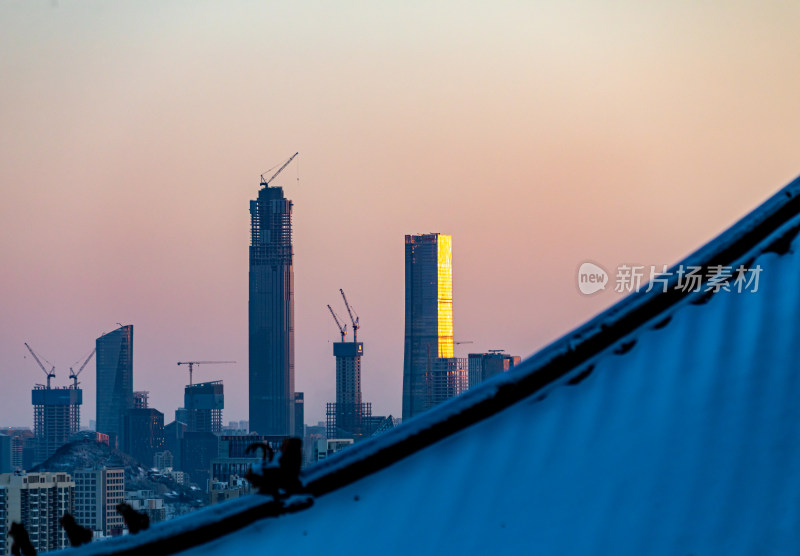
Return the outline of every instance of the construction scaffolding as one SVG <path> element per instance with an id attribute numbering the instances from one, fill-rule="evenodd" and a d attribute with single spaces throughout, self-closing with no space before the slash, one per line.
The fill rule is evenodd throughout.
<path id="1" fill-rule="evenodd" d="M 426 391 L 426 409 L 433 407 L 449 399 L 459 395 L 468 389 L 468 363 L 467 358 L 448 357 L 450 358 L 435 358 L 424 376 Z"/>
<path id="2" fill-rule="evenodd" d="M 49 388 L 43 385 L 37 385 L 32 391 L 32 401 L 34 408 L 35 463 L 41 463 L 51 456 L 57 449 L 69 442 L 71 437 L 80 431 L 80 406 L 82 402 L 82 390 L 73 387 Z"/>
<path id="3" fill-rule="evenodd" d="M 372 410 L 371 403 L 366 403 L 354 404 L 346 403 L 342 404 L 334 403 L 326 403 L 326 434 L 328 439 L 347 439 L 345 438 L 359 439 L 372 433 L 369 426 L 372 421 Z"/>

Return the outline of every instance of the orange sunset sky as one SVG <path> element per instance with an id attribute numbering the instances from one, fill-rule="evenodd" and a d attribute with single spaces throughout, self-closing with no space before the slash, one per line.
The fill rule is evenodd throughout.
<path id="1" fill-rule="evenodd" d="M 621 298 L 610 290 L 586 298 L 576 290 L 575 269 L 587 258 L 612 269 L 621 263 L 672 264 L 713 237 L 800 173 L 800 2 L 533 1 L 453 2 L 179 2 L 7 1 L 0 4 L 0 345 L 0 425 L 33 425 L 30 388 L 45 378 L 22 345 L 25 341 L 57 367 L 56 385 L 67 385 L 68 367 L 89 353 L 97 336 L 122 324 L 134 323 L 134 390 L 150 390 L 150 402 L 171 422 L 188 375 L 178 360 L 233 359 L 237 365 L 198 367 L 194 380 L 225 380 L 225 421 L 247 419 L 247 327 L 249 200 L 256 197 L 260 173 L 301 151 L 276 182 L 294 202 L 296 353 L 296 389 L 305 392 L 307 424 L 324 418 L 324 403 L 336 400 L 332 343 L 339 337 L 325 304 L 345 313 L 337 290 L 343 287 L 362 320 L 364 397 L 376 415 L 400 415 L 403 356 L 403 238 L 406 233 L 442 232 L 453 235 L 455 337 L 458 355 L 498 348 L 525 357 Z M 84 425 L 95 416 L 94 362 L 82 373 Z"/>

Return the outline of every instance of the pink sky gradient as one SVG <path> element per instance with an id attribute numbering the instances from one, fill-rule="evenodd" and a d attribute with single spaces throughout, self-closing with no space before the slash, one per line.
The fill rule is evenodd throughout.
<path id="1" fill-rule="evenodd" d="M 171 422 L 188 376 L 177 360 L 234 359 L 237 365 L 198 367 L 194 380 L 225 379 L 227 420 L 247 419 L 248 201 L 256 197 L 260 173 L 300 150 L 300 157 L 277 180 L 295 204 L 296 388 L 306 393 L 306 423 L 323 419 L 325 402 L 336 399 L 332 343 L 339 337 L 325 304 L 343 314 L 338 289 L 343 287 L 362 320 L 364 398 L 377 414 L 400 415 L 403 354 L 403 240 L 406 233 L 442 232 L 453 235 L 455 339 L 475 341 L 456 354 L 500 348 L 525 357 L 620 298 L 610 291 L 584 298 L 575 287 L 575 269 L 587 258 L 611 268 L 620 263 L 663 264 L 674 262 L 707 241 L 800 173 L 797 132 L 800 126 L 800 4 L 771 2 L 642 3 L 638 2 L 336 2 L 60 2 L 6 2 L 0 5 L 0 292 L 0 425 L 32 425 L 31 387 L 45 378 L 24 349 L 25 340 L 57 366 L 55 384 L 66 385 L 69 366 L 92 350 L 95 338 L 122 323 L 134 323 L 134 389 L 151 391 L 150 401 Z M 83 372 L 83 424 L 94 418 L 94 363 Z"/>

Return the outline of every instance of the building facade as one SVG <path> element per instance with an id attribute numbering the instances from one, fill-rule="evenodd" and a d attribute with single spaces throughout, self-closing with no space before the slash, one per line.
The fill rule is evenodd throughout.
<path id="1" fill-rule="evenodd" d="M 303 440 L 305 432 L 304 419 L 304 392 L 295 392 L 295 402 L 294 406 L 295 418 L 295 425 L 294 436 Z"/>
<path id="2" fill-rule="evenodd" d="M 28 469 L 32 467 L 35 455 L 35 437 L 33 431 L 29 428 L 19 428 L 9 427 L 11 428 L 2 429 L 3 433 L 11 438 L 11 461 L 12 471 L 19 469 Z"/>
<path id="3" fill-rule="evenodd" d="M 0 433 L 0 474 L 13 472 L 15 468 L 12 463 L 12 437 L 8 435 Z"/>
<path id="4" fill-rule="evenodd" d="M 222 432 L 222 412 L 224 408 L 224 393 L 223 384 L 221 380 L 190 385 L 185 386 L 184 402 L 188 428 L 189 432 L 210 432 L 218 434 Z"/>
<path id="5" fill-rule="evenodd" d="M 133 325 L 126 325 L 96 339 L 96 354 L 97 388 L 96 392 L 97 424 L 97 431 L 109 435 L 111 446 L 118 447 L 120 443 L 124 416 L 133 406 Z"/>
<path id="6" fill-rule="evenodd" d="M 123 437 L 122 451 L 132 456 L 139 462 L 148 467 L 153 464 L 155 454 L 163 450 L 165 445 L 164 414 L 153 408 L 133 408 L 128 411 L 124 418 L 123 427 Z"/>
<path id="7" fill-rule="evenodd" d="M 217 457 L 219 448 L 219 437 L 211 432 L 186 432 L 181 442 L 181 470 L 188 473 L 191 482 L 198 486 L 203 492 L 208 492 L 211 469 L 211 461 Z"/>
<path id="8" fill-rule="evenodd" d="M 149 518 L 151 525 L 166 520 L 166 511 L 164 505 L 164 499 L 155 495 L 154 491 L 150 490 L 138 490 L 125 493 L 125 502 L 129 504 L 134 510 L 140 513 L 146 514 Z"/>
<path id="9" fill-rule="evenodd" d="M 492 377 L 508 371 L 515 365 L 519 364 L 521 360 L 520 356 L 514 356 L 503 353 L 499 351 L 491 351 L 488 353 L 472 353 L 468 355 L 468 371 L 469 389 Z"/>
<path id="10" fill-rule="evenodd" d="M 182 452 L 183 438 L 187 430 L 187 424 L 177 420 L 164 426 L 165 434 L 165 449 L 171 453 L 173 458 L 173 467 L 182 469 Z"/>
<path id="11" fill-rule="evenodd" d="M 156 452 L 154 456 L 153 467 L 156 469 L 161 470 L 169 468 L 173 468 L 174 464 L 173 456 L 170 450 L 163 450 L 165 451 Z"/>
<path id="12" fill-rule="evenodd" d="M 354 439 L 327 439 L 323 438 L 315 441 L 312 445 L 312 449 L 311 462 L 318 462 L 326 459 L 333 454 L 354 445 Z"/>
<path id="13" fill-rule="evenodd" d="M 364 426 L 364 420 L 371 418 L 371 405 L 367 403 L 362 403 L 361 380 L 361 358 L 363 354 L 363 342 L 334 342 L 333 351 L 336 361 L 336 402 L 326 404 L 326 420 L 327 437 L 332 438 L 359 438 L 363 435 L 368 433 Z"/>
<path id="14" fill-rule="evenodd" d="M 468 389 L 468 358 L 436 358 L 432 364 L 432 368 L 424 374 L 426 388 L 425 409 L 429 409 L 449 399 L 459 395 Z"/>
<path id="15" fill-rule="evenodd" d="M 443 234 L 405 235 L 405 334 L 403 384 L 403 421 L 408 419 L 430 408 L 434 404 L 431 398 L 434 375 L 441 366 L 435 362 L 439 359 L 449 359 L 454 357 L 453 329 L 452 263 L 452 236 Z"/>
<path id="16" fill-rule="evenodd" d="M 250 201 L 251 227 L 251 242 L 249 250 L 249 430 L 262 435 L 294 435 L 294 300 L 292 232 L 291 222 L 292 202 L 284 197 L 282 187 L 267 187 L 260 189 L 257 200 Z"/>
<path id="17" fill-rule="evenodd" d="M 80 406 L 82 402 L 82 389 L 72 387 L 52 388 L 37 385 L 32 391 L 32 403 L 34 407 L 34 425 L 35 447 L 34 463 L 38 464 L 45 461 L 59 448 L 70 441 L 71 437 L 80 431 Z"/>
<path id="18" fill-rule="evenodd" d="M 124 524 L 123 518 L 116 510 L 116 506 L 124 500 L 125 480 L 124 469 L 108 468 L 99 469 L 79 469 L 74 471 L 75 497 L 75 509 L 74 516 L 78 524 L 91 530 L 98 536 L 114 536 L 121 535 Z"/>
<path id="19" fill-rule="evenodd" d="M 40 553 L 62 549 L 70 546 L 64 530 L 60 527 L 59 520 L 65 513 L 74 513 L 75 484 L 68 473 L 24 473 L 20 472 L 0 475 L 0 555 L 11 554 L 12 539 L 7 535 L 12 523 L 21 523 L 25 528 L 35 549 Z"/>

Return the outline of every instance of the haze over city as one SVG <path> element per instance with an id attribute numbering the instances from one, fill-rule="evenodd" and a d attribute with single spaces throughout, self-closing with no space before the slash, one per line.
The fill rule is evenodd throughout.
<path id="1" fill-rule="evenodd" d="M 676 261 L 718 233 L 798 173 L 796 145 L 800 6 L 789 4 L 719 4 L 559 3 L 427 4 L 294 3 L 290 5 L 163 3 L 42 2 L 5 4 L 0 9 L 0 180 L 4 196 L 0 208 L 2 316 L 0 320 L 0 366 L 4 380 L 0 418 L 2 425 L 32 425 L 31 387 L 45 378 L 23 346 L 26 341 L 56 366 L 56 385 L 67 385 L 68 368 L 89 354 L 97 337 L 121 324 L 135 324 L 134 390 L 150 390 L 150 403 L 169 417 L 182 402 L 187 373 L 176 361 L 230 359 L 237 365 L 197 368 L 195 380 L 225 380 L 225 421 L 247 418 L 247 292 L 249 201 L 257 196 L 260 174 L 299 150 L 299 158 L 277 180 L 294 204 L 296 390 L 305 392 L 306 423 L 320 421 L 335 389 L 332 343 L 339 337 L 325 304 L 339 304 L 342 287 L 362 319 L 358 338 L 366 343 L 361 387 L 377 414 L 400 416 L 403 358 L 403 235 L 438 231 L 453 236 L 454 327 L 458 355 L 497 348 L 525 357 L 618 299 L 612 291 L 586 298 L 576 289 L 575 272 L 580 262 L 666 264 Z M 82 374 L 84 425 L 94 416 L 94 362 Z"/>

